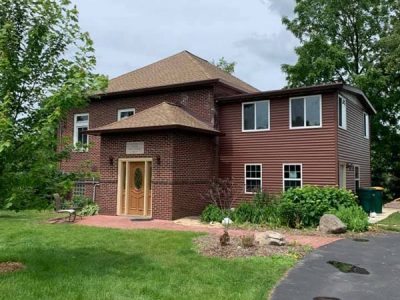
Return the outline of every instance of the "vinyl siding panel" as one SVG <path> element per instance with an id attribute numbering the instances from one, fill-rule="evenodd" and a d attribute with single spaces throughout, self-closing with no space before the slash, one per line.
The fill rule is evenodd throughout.
<path id="1" fill-rule="evenodd" d="M 219 128 L 225 135 L 220 138 L 220 155 L 219 177 L 232 177 L 235 183 L 235 201 L 239 201 L 243 198 L 252 197 L 244 194 L 244 164 L 262 163 L 262 189 L 272 193 L 282 192 L 283 184 L 282 164 L 287 163 L 302 163 L 303 185 L 337 185 L 337 126 L 336 103 L 337 95 L 333 93 L 322 95 L 322 128 L 289 129 L 289 98 L 282 98 L 270 99 L 270 130 L 259 132 L 242 132 L 242 103 L 220 104 L 219 109 Z"/>
<path id="2" fill-rule="evenodd" d="M 371 182 L 370 155 L 370 139 L 365 138 L 363 132 L 363 113 L 365 110 L 360 102 L 352 95 L 345 93 L 340 94 L 346 98 L 347 114 L 347 131 L 338 127 L 338 154 L 340 163 L 348 163 L 360 166 L 360 183 L 361 187 L 370 186 Z M 354 169 L 352 168 L 346 170 L 346 187 L 354 191 L 355 187 L 354 180 Z"/>

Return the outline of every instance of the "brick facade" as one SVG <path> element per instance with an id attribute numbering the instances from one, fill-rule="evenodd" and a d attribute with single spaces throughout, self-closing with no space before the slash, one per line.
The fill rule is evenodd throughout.
<path id="1" fill-rule="evenodd" d="M 215 113 L 214 108 L 214 91 L 212 87 L 207 88 L 197 89 L 187 91 L 163 93 L 148 95 L 115 98 L 97 99 L 92 100 L 89 105 L 85 108 L 73 110 L 61 125 L 59 134 L 68 140 L 67 142 L 71 143 L 73 139 L 74 121 L 74 114 L 81 113 L 89 113 L 89 128 L 96 128 L 117 121 L 117 114 L 119 109 L 134 108 L 136 113 L 166 101 L 180 105 L 197 118 L 213 126 Z M 75 152 L 71 153 L 71 157 L 61 163 L 61 169 L 67 172 L 75 171 L 88 161 L 93 162 L 92 171 L 98 172 L 100 159 L 100 137 L 96 136 L 90 136 L 88 141 L 91 145 L 89 152 Z"/>
<path id="2" fill-rule="evenodd" d="M 117 207 L 117 192 L 118 158 L 152 158 L 152 176 L 151 180 L 152 190 L 152 217 L 158 219 L 174 219 L 190 215 L 196 215 L 200 213 L 206 204 L 202 202 L 200 195 L 206 191 L 209 185 L 209 181 L 216 175 L 216 165 L 214 137 L 206 135 L 188 133 L 181 131 L 159 131 L 142 134 L 118 134 L 102 136 L 101 142 L 100 163 L 101 180 L 97 200 L 101 208 L 101 213 L 115 215 Z M 139 142 L 144 142 L 144 155 L 126 155 L 126 142 Z M 110 164 L 110 157 L 114 159 Z"/>

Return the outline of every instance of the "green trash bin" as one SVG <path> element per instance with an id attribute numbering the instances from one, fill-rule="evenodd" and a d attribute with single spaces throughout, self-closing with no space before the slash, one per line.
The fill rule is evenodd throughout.
<path id="1" fill-rule="evenodd" d="M 369 213 L 373 212 L 378 213 L 382 213 L 383 199 L 383 188 L 379 187 L 369 187 L 367 188 L 360 188 L 358 193 L 359 197 L 360 203 L 365 212 Z"/>

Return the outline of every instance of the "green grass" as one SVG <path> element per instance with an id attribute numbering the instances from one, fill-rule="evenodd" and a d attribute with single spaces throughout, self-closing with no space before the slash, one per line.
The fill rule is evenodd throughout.
<path id="1" fill-rule="evenodd" d="M 124 230 L 97 228 L 66 224 L 48 224 L 44 221 L 52 215 L 50 213 L 26 212 L 16 213 L 0 211 L 0 261 L 19 261 L 27 266 L 24 270 L 12 273 L 0 274 L 0 299 L 171 299 L 265 299 L 275 284 L 295 262 L 294 258 L 284 257 L 252 258 L 242 259 L 225 259 L 202 257 L 195 250 L 191 240 L 199 234 L 188 232 L 179 232 L 148 230 Z"/>
<path id="2" fill-rule="evenodd" d="M 380 224 L 382 229 L 383 228 L 387 230 L 400 232 L 400 213 L 398 212 L 391 214 L 390 216 L 383 220 L 378 223 L 379 226 Z"/>

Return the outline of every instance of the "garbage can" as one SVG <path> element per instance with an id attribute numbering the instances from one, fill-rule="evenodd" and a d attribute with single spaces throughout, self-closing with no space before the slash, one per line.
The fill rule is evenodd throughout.
<path id="1" fill-rule="evenodd" d="M 383 188 L 379 187 L 369 187 L 367 188 L 360 188 L 358 193 L 359 197 L 360 203 L 365 212 L 369 213 L 373 212 L 378 213 L 382 213 L 383 199 Z"/>
<path id="2" fill-rule="evenodd" d="M 373 196 L 375 205 L 374 205 L 376 214 L 377 213 L 382 213 L 383 201 L 383 194 L 384 188 L 382 187 L 372 187 L 372 188 L 374 191 Z"/>

